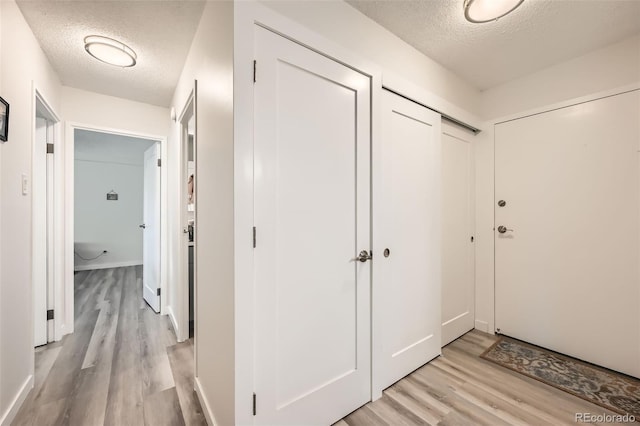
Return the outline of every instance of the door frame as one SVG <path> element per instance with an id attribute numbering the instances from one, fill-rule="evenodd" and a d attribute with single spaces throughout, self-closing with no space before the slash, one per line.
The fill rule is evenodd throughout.
<path id="1" fill-rule="evenodd" d="M 55 255 L 61 253 L 62 242 L 61 227 L 62 221 L 61 202 L 62 198 L 58 189 L 62 183 L 63 159 L 60 150 L 62 146 L 61 127 L 61 120 L 37 84 L 33 81 L 32 88 L 32 97 L 33 101 L 32 110 L 32 165 L 34 164 L 36 156 L 48 154 L 36 151 L 36 116 L 38 112 L 42 111 L 52 123 L 52 140 L 54 151 L 59 151 L 60 155 L 53 155 L 53 174 L 46 172 L 47 187 L 49 178 L 53 178 L 53 191 L 51 202 L 47 201 L 47 221 L 53 229 L 47 232 L 54 240 L 47 244 L 47 255 L 53 257 L 53 261 L 47 263 L 54 269 L 47 274 L 52 280 L 47 283 L 47 309 L 59 310 L 61 295 L 59 291 L 62 281 L 61 273 L 63 264 L 61 255 Z M 63 334 L 61 318 L 54 317 L 51 324 L 47 324 L 47 343 L 60 340 Z M 35 261 L 35 256 L 32 255 L 31 263 L 32 275 L 32 281 L 31 285 L 32 299 L 31 307 L 33 311 L 35 300 L 35 285 L 33 278 L 35 270 L 38 266 Z M 36 217 L 32 214 L 31 221 L 32 239 L 32 251 L 36 244 L 44 236 L 34 233 Z M 46 197 L 46 185 L 44 194 L 40 193 L 31 184 L 31 201 L 33 205 L 35 199 L 42 196 Z M 35 345 L 34 324 L 32 324 L 31 347 Z M 35 312 L 31 312 L 31 321 L 35 321 Z M 32 166 L 31 181 L 33 182 L 34 171 Z"/>
<path id="2" fill-rule="evenodd" d="M 65 227 L 64 240 L 64 280 L 59 290 L 64 298 L 64 311 L 60 313 L 64 316 L 64 329 L 63 334 L 73 333 L 74 329 L 74 223 L 75 190 L 74 186 L 75 168 L 74 162 L 75 158 L 75 130 L 85 130 L 156 141 L 160 142 L 160 157 L 162 161 L 160 192 L 160 246 L 160 286 L 161 294 L 160 315 L 166 314 L 167 306 L 167 271 L 168 265 L 167 246 L 168 222 L 167 218 L 168 210 L 168 170 L 166 158 L 167 148 L 167 137 L 136 132 L 68 121 L 65 125 L 64 180 L 64 223 Z"/>
<path id="3" fill-rule="evenodd" d="M 176 282 L 176 313 L 170 308 L 170 315 L 175 316 L 172 320 L 175 329 L 178 342 L 189 340 L 189 317 L 188 246 L 185 242 L 184 228 L 187 222 L 187 192 L 186 188 L 187 168 L 188 118 L 192 116 L 195 120 L 194 143 L 194 161 L 197 175 L 197 122 L 196 105 L 197 81 L 195 81 L 194 86 L 187 98 L 181 111 L 176 120 L 179 130 L 179 162 L 180 175 L 179 192 L 179 222 L 180 234 L 176 260 L 178 264 L 179 277 Z M 197 231 L 194 232 L 194 299 L 196 299 L 197 289 L 196 269 Z M 196 306 L 194 302 L 194 325 L 197 329 Z M 197 179 L 195 179 L 194 192 L 196 196 L 196 208 L 197 206 Z M 197 207 L 194 212 L 195 223 L 197 227 Z M 196 332 L 194 328 L 194 342 Z"/>

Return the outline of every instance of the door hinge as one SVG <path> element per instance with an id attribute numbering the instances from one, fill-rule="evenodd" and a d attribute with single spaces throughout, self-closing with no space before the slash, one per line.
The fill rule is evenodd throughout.
<path id="1" fill-rule="evenodd" d="M 53 154 L 54 152 L 54 144 L 52 143 L 47 143 L 46 146 L 46 153 L 49 154 Z"/>
<path id="2" fill-rule="evenodd" d="M 257 407 L 256 399 L 257 401 L 256 395 L 257 394 L 253 393 L 253 415 L 255 416 L 257 411 L 256 407 Z"/>
<path id="3" fill-rule="evenodd" d="M 253 62 L 253 80 L 254 84 L 256 82 L 257 66 L 257 62 L 255 59 Z"/>
<path id="4" fill-rule="evenodd" d="M 157 160 L 157 166 L 160 167 L 161 167 L 161 160 L 159 157 Z"/>
<path id="5" fill-rule="evenodd" d="M 161 289 L 159 288 L 157 288 L 157 296 L 160 296 L 161 294 Z"/>
<path id="6" fill-rule="evenodd" d="M 54 310 L 52 309 L 48 310 L 47 311 L 47 320 L 53 320 L 54 318 Z"/>
<path id="7" fill-rule="evenodd" d="M 257 231 L 255 225 L 253 228 L 253 248 L 256 248 L 256 237 Z"/>

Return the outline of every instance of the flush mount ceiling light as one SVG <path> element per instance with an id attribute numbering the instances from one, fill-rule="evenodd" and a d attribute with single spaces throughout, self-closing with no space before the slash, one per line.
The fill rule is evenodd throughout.
<path id="1" fill-rule="evenodd" d="M 467 20 L 473 23 L 483 23 L 496 20 L 508 14 L 518 7 L 524 0 L 464 0 L 464 15 Z"/>
<path id="2" fill-rule="evenodd" d="M 107 37 L 94 35 L 91 35 L 84 38 L 85 50 L 93 57 L 105 63 L 116 66 L 123 67 L 131 67 L 136 64 L 137 56 L 135 52 L 129 47 L 123 43 Z"/>

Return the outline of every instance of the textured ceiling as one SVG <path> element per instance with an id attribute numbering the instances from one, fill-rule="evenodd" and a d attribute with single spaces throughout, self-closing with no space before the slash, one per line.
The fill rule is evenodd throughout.
<path id="1" fill-rule="evenodd" d="M 72 1 L 45 0 L 17 0 L 18 5 L 48 58 L 64 85 L 161 106 L 169 106 L 178 79 L 187 55 L 204 7 L 205 2 L 188 0 L 150 1 L 143 0 L 111 1 L 76 0 Z M 93 34 L 102 35 L 119 40 L 130 46 L 137 53 L 138 64 L 131 68 L 119 68 L 97 61 L 85 52 L 83 42 L 84 36 Z"/>
<path id="2" fill-rule="evenodd" d="M 90 161 L 111 162 L 134 165 L 143 165 L 144 151 L 157 141 L 93 131 L 77 129 L 74 134 L 74 141 L 75 159 Z"/>
<path id="3" fill-rule="evenodd" d="M 441 64 L 479 89 L 484 90 L 629 37 L 640 32 L 640 0 L 527 0 L 511 14 L 493 22 L 482 24 L 473 24 L 466 21 L 463 15 L 462 0 L 345 0 L 351 5 L 432 59 Z"/>

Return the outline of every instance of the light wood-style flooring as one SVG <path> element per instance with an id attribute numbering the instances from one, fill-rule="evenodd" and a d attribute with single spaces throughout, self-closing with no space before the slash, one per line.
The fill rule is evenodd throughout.
<path id="1" fill-rule="evenodd" d="M 498 339 L 494 336 L 477 331 L 472 331 L 443 348 L 442 355 L 385 390 L 379 400 L 369 403 L 338 422 L 336 426 L 355 426 L 454 425 L 535 425 L 576 425 L 575 413 L 611 414 L 615 413 L 538 381 L 524 376 L 480 358 L 479 355 Z"/>
<path id="2" fill-rule="evenodd" d="M 142 299 L 142 266 L 128 267 L 78 272 L 75 276 L 75 332 L 59 341 L 36 349 L 35 385 L 13 423 L 16 426 L 30 425 L 37 426 L 59 425 L 88 426 L 110 425 L 119 426 L 129 425 L 168 426 L 206 424 L 200 405 L 193 389 L 193 341 L 177 343 L 168 317 L 155 314 Z"/>

